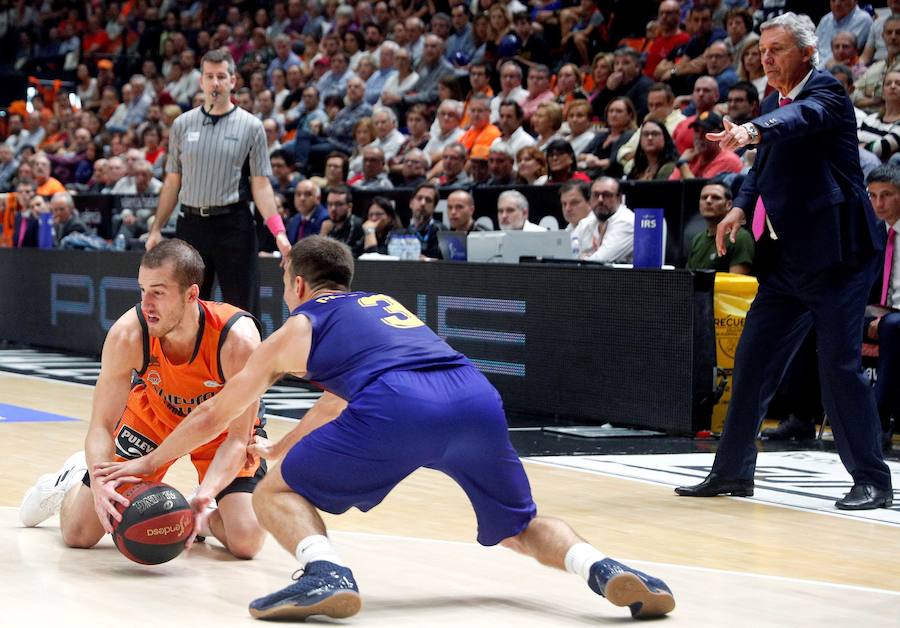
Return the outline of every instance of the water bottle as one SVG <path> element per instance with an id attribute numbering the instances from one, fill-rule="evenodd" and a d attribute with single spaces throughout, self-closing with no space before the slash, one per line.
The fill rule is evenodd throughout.
<path id="1" fill-rule="evenodd" d="M 404 250 L 404 243 L 401 235 L 397 233 L 393 233 L 389 236 L 388 245 L 388 254 L 403 260 Z"/>
<path id="2" fill-rule="evenodd" d="M 40 212 L 39 217 L 38 246 L 42 249 L 50 249 L 54 248 L 54 239 L 52 219 L 52 213 L 48 212 Z"/>
<path id="3" fill-rule="evenodd" d="M 126 239 L 123 233 L 119 233 L 114 240 L 114 250 L 119 251 L 126 251 Z"/>
<path id="4" fill-rule="evenodd" d="M 415 261 L 419 260 L 422 250 L 421 242 L 418 237 L 414 232 L 409 235 L 409 249 L 408 253 L 409 255 L 408 259 Z"/>
<path id="5" fill-rule="evenodd" d="M 572 254 L 574 259 L 579 259 L 581 250 L 580 243 L 580 238 L 576 233 L 572 232 L 570 237 L 571 239 L 571 246 Z"/>

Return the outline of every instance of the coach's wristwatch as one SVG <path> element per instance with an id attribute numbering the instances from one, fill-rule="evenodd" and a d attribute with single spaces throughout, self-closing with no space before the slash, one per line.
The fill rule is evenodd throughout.
<path id="1" fill-rule="evenodd" d="M 747 132 L 749 136 L 748 144 L 755 144 L 759 137 L 759 131 L 754 124 L 748 122 L 742 125 L 742 126 Z"/>

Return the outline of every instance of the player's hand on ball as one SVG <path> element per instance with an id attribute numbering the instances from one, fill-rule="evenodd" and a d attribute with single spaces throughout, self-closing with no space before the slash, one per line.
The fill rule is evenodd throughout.
<path id="1" fill-rule="evenodd" d="M 92 478 L 91 487 L 95 511 L 105 532 L 111 534 L 114 530 L 114 523 L 121 522 L 121 517 L 114 504 L 118 503 L 127 508 L 129 501 L 115 490 L 120 482 L 115 480 L 111 481 L 106 478 L 96 476 Z M 135 477 L 133 481 L 139 481 Z"/>

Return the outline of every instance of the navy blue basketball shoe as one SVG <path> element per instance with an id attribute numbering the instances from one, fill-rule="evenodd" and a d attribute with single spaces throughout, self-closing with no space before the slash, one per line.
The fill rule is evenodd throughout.
<path id="1" fill-rule="evenodd" d="M 314 615 L 324 615 L 334 618 L 345 618 L 356 614 L 360 609 L 362 604 L 357 585 L 350 569 L 327 561 L 315 561 L 308 564 L 303 572 L 298 571 L 294 576 L 294 583 L 276 592 L 252 601 L 249 606 L 249 612 L 254 618 L 269 619 L 301 619 Z"/>
<path id="2" fill-rule="evenodd" d="M 594 592 L 606 598 L 615 606 L 628 606 L 633 618 L 645 618 L 662 616 L 673 610 L 675 606 L 674 596 L 669 588 L 662 580 L 650 576 L 609 558 L 606 558 L 591 565 L 588 584 Z"/>

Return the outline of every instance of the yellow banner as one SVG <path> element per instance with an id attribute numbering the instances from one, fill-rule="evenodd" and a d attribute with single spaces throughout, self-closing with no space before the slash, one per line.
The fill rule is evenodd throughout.
<path id="1" fill-rule="evenodd" d="M 713 408 L 711 427 L 712 432 L 721 432 L 731 394 L 735 351 L 742 332 L 747 312 L 757 292 L 758 283 L 755 277 L 745 275 L 726 273 L 717 273 L 715 279 L 714 306 L 717 355 L 717 367 L 725 371 L 728 381 L 723 395 L 718 404 Z"/>

